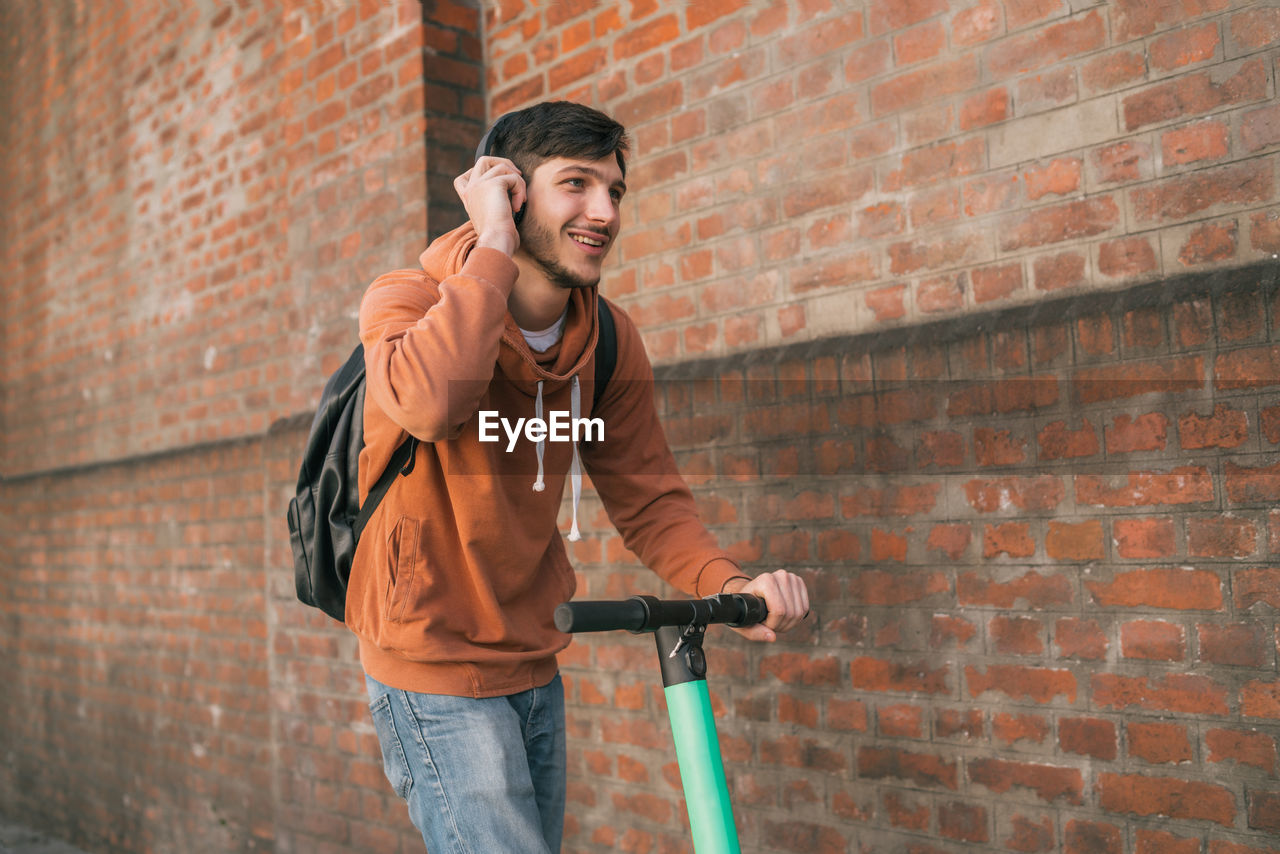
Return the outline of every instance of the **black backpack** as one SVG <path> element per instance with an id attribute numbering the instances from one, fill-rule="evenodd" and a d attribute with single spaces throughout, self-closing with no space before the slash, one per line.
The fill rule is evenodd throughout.
<path id="1" fill-rule="evenodd" d="M 358 496 L 358 459 L 363 446 L 363 415 L 366 383 L 363 344 L 358 344 L 346 361 L 327 381 L 308 435 L 294 497 L 290 500 L 287 515 L 294 566 L 296 591 L 299 601 L 320 609 L 340 622 L 344 621 L 346 591 L 352 562 L 361 532 L 398 475 L 408 475 L 412 470 L 418 439 L 412 436 L 398 448 L 361 507 Z M 616 364 L 617 340 L 613 317 L 604 300 L 597 298 L 599 330 L 593 399 L 596 406 Z"/>

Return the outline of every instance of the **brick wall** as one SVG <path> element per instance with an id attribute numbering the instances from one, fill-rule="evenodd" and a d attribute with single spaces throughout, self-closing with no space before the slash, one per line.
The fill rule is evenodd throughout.
<path id="1" fill-rule="evenodd" d="M 676 360 L 903 324 L 1000 305 L 1042 300 L 1052 293 L 1123 287 L 1137 281 L 1268 258 L 1280 250 L 1276 220 L 1275 46 L 1280 36 L 1280 12 L 1266 3 L 1030 0 L 906 0 L 596 4 L 584 0 L 551 4 L 496 2 L 489 7 L 489 81 L 493 113 L 544 97 L 579 98 L 608 110 L 631 127 L 638 149 L 624 235 L 608 286 L 643 323 L 651 350 L 662 360 Z"/>
<path id="2" fill-rule="evenodd" d="M 489 115 L 549 96 L 601 105 L 628 123 L 635 139 L 623 239 L 604 288 L 639 320 L 658 366 L 664 420 L 708 522 L 743 560 L 803 571 L 818 599 L 814 624 L 775 647 L 747 646 L 723 631 L 711 639 L 712 686 L 746 851 L 1280 853 L 1278 492 L 1280 387 L 1275 87 L 1280 15 L 1272 3 L 1043 0 L 542 3 L 115 3 L 0 4 L 0 182 L 4 278 L 0 457 L 0 810 L 98 851 L 408 851 L 420 848 L 380 769 L 350 633 L 294 603 L 282 518 L 313 399 L 352 341 L 358 294 L 378 272 L 414 263 L 424 240 L 462 219 L 451 189 Z M 565 657 L 572 733 L 568 851 L 686 851 L 683 814 L 650 641 L 625 636 L 579 640 Z M 596 507 L 576 555 L 583 595 L 613 597 L 662 588 L 630 559 Z"/>
<path id="3" fill-rule="evenodd" d="M 712 691 L 744 842 L 749 851 L 959 851 L 1271 853 L 1280 850 L 1278 623 L 1280 372 L 1276 371 L 1280 268 L 1269 265 L 987 315 L 662 369 L 666 422 L 709 522 L 744 560 L 803 571 L 817 602 L 814 624 L 772 647 L 747 645 L 723 630 L 709 640 Z M 571 851 L 682 850 L 682 808 L 651 641 L 625 636 L 578 640 L 567 657 L 574 736 Z M 629 566 L 617 536 L 602 532 L 578 545 L 585 595 L 607 598 L 654 590 L 653 578 Z"/>
<path id="4" fill-rule="evenodd" d="M 451 27 L 423 28 L 420 4 L 344 4 L 61 2 L 3 5 L 3 93 L 6 124 L 3 193 L 6 280 L 4 433 L 6 474 L 36 472 L 265 432 L 272 421 L 313 404 L 316 374 L 334 366 L 353 335 L 355 307 L 364 288 L 377 273 L 415 258 L 426 224 L 423 51 L 427 33 L 450 33 Z"/>

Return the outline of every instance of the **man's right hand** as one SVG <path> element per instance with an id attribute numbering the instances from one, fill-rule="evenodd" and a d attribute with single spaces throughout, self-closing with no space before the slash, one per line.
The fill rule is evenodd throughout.
<path id="1" fill-rule="evenodd" d="M 478 246 L 497 249 L 511 257 L 519 245 L 519 237 L 512 213 L 523 207 L 527 201 L 525 181 L 513 162 L 506 158 L 486 156 L 477 160 L 475 166 L 455 179 L 454 186 L 478 235 Z"/>

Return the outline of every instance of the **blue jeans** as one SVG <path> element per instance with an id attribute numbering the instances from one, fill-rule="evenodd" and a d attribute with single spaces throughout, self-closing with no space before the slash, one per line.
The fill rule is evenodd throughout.
<path id="1" fill-rule="evenodd" d="M 416 693 L 390 688 L 366 675 L 371 713 L 380 743 L 385 773 L 395 792 L 407 801 L 411 820 L 421 833 L 430 854 L 487 854 L 491 852 L 559 852 L 563 829 L 566 781 L 564 696 L 559 674 L 548 685 L 509 696 L 483 699 Z"/>

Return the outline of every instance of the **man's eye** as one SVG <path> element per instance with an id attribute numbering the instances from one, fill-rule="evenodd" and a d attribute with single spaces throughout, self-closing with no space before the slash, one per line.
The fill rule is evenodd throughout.
<path id="1" fill-rule="evenodd" d="M 585 181 L 581 178 L 571 178 L 565 182 L 576 187 L 581 187 L 585 186 Z"/>

